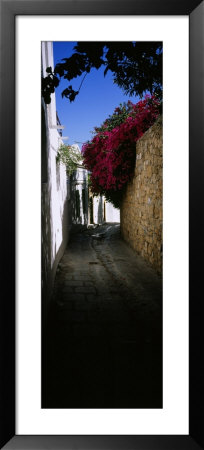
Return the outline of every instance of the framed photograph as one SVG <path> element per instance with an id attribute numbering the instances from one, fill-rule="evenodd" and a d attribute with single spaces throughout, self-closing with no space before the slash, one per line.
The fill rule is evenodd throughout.
<path id="1" fill-rule="evenodd" d="M 44 126 L 45 145 L 42 149 L 44 156 L 42 191 L 42 336 L 42 408 L 91 409 L 155 409 L 162 408 L 162 184 L 162 118 L 160 113 L 162 68 L 162 44 L 158 42 L 138 42 L 134 45 L 131 41 L 87 42 L 81 41 L 77 44 L 72 41 L 42 42 L 43 90 L 43 100 Z M 155 59 L 158 94 L 136 100 L 122 94 L 121 89 L 113 83 L 111 73 L 104 77 L 103 67 L 78 76 L 75 82 L 80 84 L 87 79 L 75 103 L 62 97 L 60 85 L 50 100 L 47 85 L 54 76 L 46 72 L 47 67 L 54 67 L 52 53 L 57 62 L 60 54 L 72 52 L 76 44 L 79 51 L 70 55 L 72 69 L 75 74 L 74 57 L 81 58 L 86 47 L 87 56 L 91 54 L 91 64 L 98 63 L 98 56 L 103 48 L 110 48 L 109 53 L 118 54 L 119 68 L 121 64 L 121 47 L 129 56 L 127 68 L 130 69 L 131 55 L 143 53 L 156 53 Z M 141 138 L 152 127 L 148 140 L 157 142 L 151 156 L 144 152 L 142 139 L 137 154 L 145 155 L 135 162 L 135 139 Z M 116 114 L 108 119 L 112 124 L 104 133 L 100 130 L 95 137 L 86 138 L 92 123 L 92 128 L 115 110 Z M 126 182 L 131 179 L 133 168 L 136 164 L 135 184 L 139 183 L 137 190 L 139 200 L 133 206 L 131 200 L 132 192 L 124 194 Z M 124 242 L 135 243 L 139 253 L 138 240 L 128 241 L 128 231 L 133 240 L 136 227 L 138 223 L 137 237 L 141 236 L 140 243 L 140 255 L 151 261 L 156 273 Z M 54 263 L 51 271 L 48 257 L 52 241 L 54 250 L 52 258 Z M 52 300 L 49 296 L 51 275 L 55 276 Z M 139 210 L 143 211 L 143 225 L 147 227 L 143 233 L 141 228 Z M 55 123 L 56 107 L 58 119 L 63 125 Z M 105 22 L 95 18 L 98 27 Z M 131 121 L 129 137 L 127 133 L 127 125 Z M 101 60 L 106 61 L 106 49 Z M 131 214 L 133 218 L 127 222 L 126 217 Z M 143 131 L 138 131 L 138 120 Z M 101 176 L 98 183 L 96 170 Z M 69 143 L 64 143 L 69 133 Z M 99 137 L 101 148 L 96 142 Z M 98 159 L 99 153 L 101 157 L 100 166 Z M 129 191 L 134 187 L 129 183 Z M 154 217 L 152 203 L 156 212 Z M 118 149 L 118 138 L 121 144 Z M 58 269 L 55 275 L 54 266 Z"/>
<path id="2" fill-rule="evenodd" d="M 53 448 L 106 449 L 110 448 L 133 449 L 195 449 L 204 448 L 203 421 L 203 382 L 202 378 L 203 346 L 203 308 L 202 304 L 203 242 L 203 109 L 204 69 L 203 52 L 203 28 L 204 6 L 203 1 L 191 1 L 175 4 L 170 1 L 164 5 L 160 2 L 129 2 L 82 1 L 75 4 L 68 1 L 57 2 L 9 1 L 1 1 L 1 166 L 2 170 L 1 207 L 2 216 L 1 233 L 3 248 L 1 263 L 3 293 L 1 301 L 1 417 L 1 448 L 9 449 L 24 448 Z M 40 103 L 41 79 L 41 64 L 41 41 L 46 56 L 49 52 L 46 42 L 67 41 L 87 41 L 98 42 L 103 41 L 143 41 L 163 43 L 164 63 L 163 67 L 164 79 L 164 233 L 163 376 L 163 402 L 161 398 L 161 384 L 157 396 L 154 372 L 148 377 L 144 374 L 147 385 L 146 403 L 134 403 L 134 394 L 122 402 L 122 392 L 119 403 L 75 404 L 49 402 L 54 384 L 50 384 L 49 398 L 44 394 L 44 400 L 40 403 L 41 379 L 41 339 L 40 320 L 41 310 L 39 282 L 40 200 L 44 193 L 40 191 L 41 164 Z M 129 380 L 129 391 L 134 391 L 133 372 Z M 75 291 L 80 293 L 81 283 L 80 278 Z M 57 118 L 55 129 L 62 127 Z M 138 397 L 141 389 L 135 386 Z M 103 204 L 103 215 L 108 213 Z M 91 284 L 83 284 L 93 290 Z M 82 369 L 78 377 L 84 377 Z M 59 182 L 61 173 L 56 176 Z"/>

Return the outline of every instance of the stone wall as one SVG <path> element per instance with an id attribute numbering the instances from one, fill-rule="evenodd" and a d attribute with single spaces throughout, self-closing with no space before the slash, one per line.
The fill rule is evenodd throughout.
<path id="1" fill-rule="evenodd" d="M 133 179 L 128 185 L 123 200 L 121 210 L 121 233 L 123 238 L 147 261 L 160 273 L 162 272 L 162 197 L 163 191 L 162 187 L 163 147 L 162 122 L 162 117 L 160 116 L 153 126 L 148 130 L 136 144 L 136 160 L 135 173 Z"/>

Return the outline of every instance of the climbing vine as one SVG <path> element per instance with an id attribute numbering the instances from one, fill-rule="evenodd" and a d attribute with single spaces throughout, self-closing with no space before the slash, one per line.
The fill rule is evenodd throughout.
<path id="1" fill-rule="evenodd" d="M 63 144 L 59 147 L 56 159 L 57 162 L 61 162 L 65 164 L 68 175 L 71 175 L 77 168 L 79 164 L 82 164 L 82 155 L 77 147 Z"/>
<path id="2" fill-rule="evenodd" d="M 127 104 L 121 104 L 107 120 L 99 127 L 95 127 L 92 140 L 84 144 L 82 148 L 82 152 L 84 159 L 84 165 L 90 172 L 90 179 L 93 193 L 105 195 L 106 199 L 112 203 L 115 207 L 119 208 L 124 190 L 127 184 L 131 179 L 134 172 L 136 152 L 135 147 L 135 143 L 154 122 L 158 116 L 160 111 L 160 103 L 156 96 L 146 96 L 145 99 L 140 101 L 136 105 L 129 101 Z"/>

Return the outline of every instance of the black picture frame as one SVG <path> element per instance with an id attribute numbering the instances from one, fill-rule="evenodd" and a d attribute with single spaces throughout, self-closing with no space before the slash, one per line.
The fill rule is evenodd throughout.
<path id="1" fill-rule="evenodd" d="M 1 24 L 1 71 L 0 158 L 1 232 L 1 291 L 0 331 L 1 335 L 1 384 L 0 417 L 1 432 L 0 448 L 10 449 L 40 449 L 44 448 L 57 449 L 84 449 L 105 450 L 109 449 L 168 450 L 190 450 L 204 448 L 204 384 L 202 366 L 204 358 L 203 345 L 203 305 L 202 282 L 204 270 L 203 253 L 204 208 L 203 204 L 204 182 L 204 69 L 204 1 L 196 0 L 130 0 L 123 1 L 119 0 L 58 0 L 37 1 L 29 0 L 0 0 Z M 189 435 L 161 436 L 140 436 L 136 435 L 106 436 L 15 436 L 15 210 L 15 63 L 15 17 L 19 15 L 189 15 L 190 91 L 189 137 L 189 235 L 189 358 L 190 362 L 189 373 Z"/>

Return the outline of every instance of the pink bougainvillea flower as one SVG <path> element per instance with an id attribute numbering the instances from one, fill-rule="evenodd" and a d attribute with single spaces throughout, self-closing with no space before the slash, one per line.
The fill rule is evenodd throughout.
<path id="1" fill-rule="evenodd" d="M 140 100 L 136 105 L 129 101 L 126 105 L 121 105 L 115 109 L 114 113 L 101 126 L 94 129 L 95 134 L 92 140 L 83 145 L 82 150 L 85 166 L 90 172 L 90 176 L 93 193 L 100 194 L 107 194 L 110 200 L 112 192 L 122 191 L 126 184 L 132 177 L 134 172 L 135 156 L 135 144 L 148 128 L 152 126 L 159 114 L 160 103 L 155 96 L 146 96 L 144 100 Z"/>

